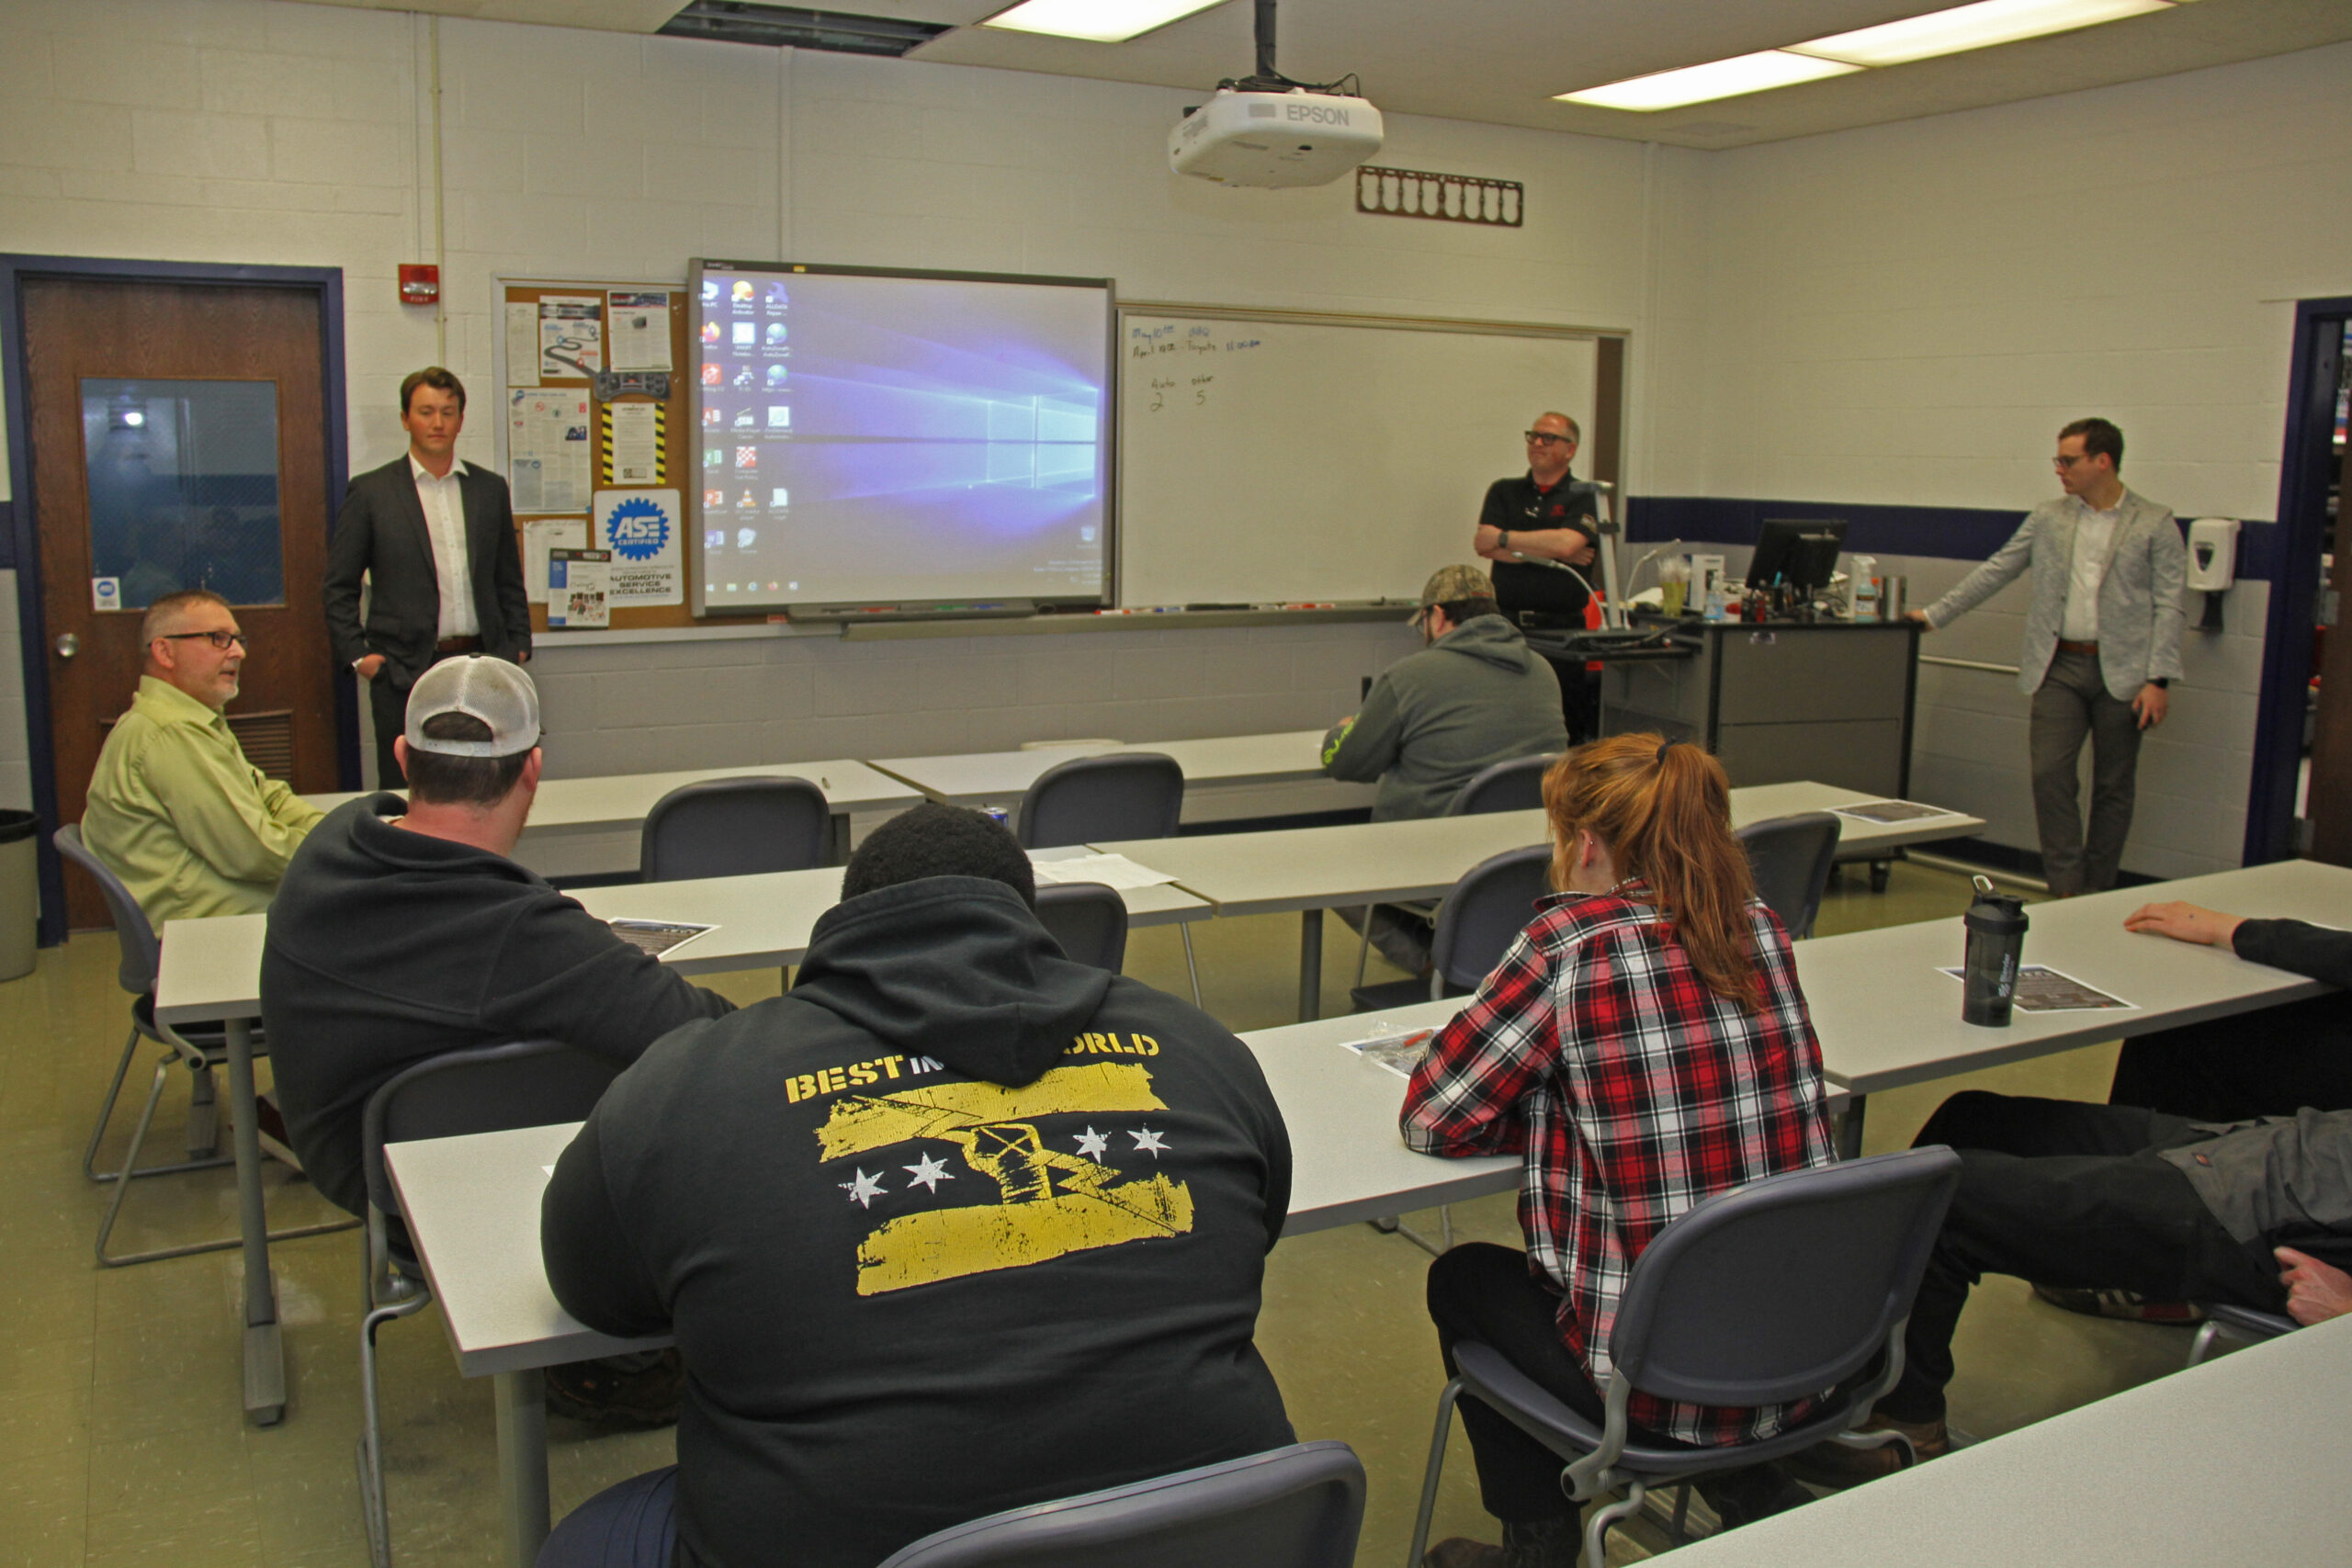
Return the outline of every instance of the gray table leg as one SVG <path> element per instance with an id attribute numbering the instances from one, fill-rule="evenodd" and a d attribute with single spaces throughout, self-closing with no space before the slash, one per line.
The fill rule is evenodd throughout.
<path id="1" fill-rule="evenodd" d="M 1841 1116 L 1836 1133 L 1837 1150 L 1840 1159 L 1850 1160 L 1860 1158 L 1866 1108 L 1866 1096 L 1856 1094 L 1851 1096 L 1847 1108 Z"/>
<path id="2" fill-rule="evenodd" d="M 1318 908 L 1303 910 L 1300 965 L 1299 1016 L 1300 1021 L 1311 1021 L 1319 1017 L 1324 911 Z"/>
<path id="3" fill-rule="evenodd" d="M 837 812 L 829 816 L 830 834 L 828 865 L 845 865 L 851 847 L 852 829 L 850 813 Z"/>
<path id="4" fill-rule="evenodd" d="M 257 1426 L 272 1426 L 283 1419 L 286 1403 L 285 1369 L 268 1251 L 268 1238 L 255 1117 L 256 1101 L 250 1020 L 229 1019 L 225 1026 L 243 1268 L 243 1407 L 248 1419 Z"/>
<path id="5" fill-rule="evenodd" d="M 493 1376 L 502 1517 L 510 1568 L 532 1568 L 551 1528 L 543 1371 L 535 1368 Z"/>

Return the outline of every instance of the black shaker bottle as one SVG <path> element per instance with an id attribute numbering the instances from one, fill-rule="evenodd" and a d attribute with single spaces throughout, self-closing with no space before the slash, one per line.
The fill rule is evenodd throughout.
<path id="1" fill-rule="evenodd" d="M 1995 893 L 1992 882 L 1981 875 L 1973 878 L 1976 895 L 1962 921 L 1966 931 L 1963 978 L 1963 1022 L 2003 1029 L 2011 1023 L 2013 998 L 2020 965 L 2023 938 L 2029 925 L 2020 897 Z"/>

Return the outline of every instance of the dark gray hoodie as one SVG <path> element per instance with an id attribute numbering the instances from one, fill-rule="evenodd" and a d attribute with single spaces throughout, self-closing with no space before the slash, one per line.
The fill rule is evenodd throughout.
<path id="1" fill-rule="evenodd" d="M 1567 742 L 1558 679 L 1547 661 L 1529 649 L 1519 630 L 1499 615 L 1476 615 L 1423 649 L 1398 661 L 1379 677 L 1358 714 L 1326 735 L 1322 755 L 1324 770 L 1336 779 L 1380 784 L 1372 814 L 1374 821 L 1440 816 L 1470 778 L 1494 763 L 1566 749 Z"/>
<path id="2" fill-rule="evenodd" d="M 1278 1111 L 1249 1049 L 1207 1015 L 1149 987 L 1068 961 L 1012 888 L 987 879 L 939 876 L 873 891 L 826 913 L 790 994 L 666 1036 L 616 1080 L 557 1167 L 543 1204 L 543 1249 L 555 1294 L 582 1322 L 614 1335 L 676 1334 L 688 1378 L 679 1437 L 679 1565 L 868 1568 L 913 1539 L 985 1514 L 1247 1454 L 1293 1441 L 1277 1387 L 1252 1344 L 1264 1259 L 1286 1216 L 1291 1157 Z"/>

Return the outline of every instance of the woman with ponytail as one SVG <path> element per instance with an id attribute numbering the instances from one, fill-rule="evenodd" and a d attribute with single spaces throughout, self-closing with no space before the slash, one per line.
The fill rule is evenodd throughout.
<path id="1" fill-rule="evenodd" d="M 1441 1032 L 1408 1089 L 1400 1125 L 1408 1146 L 1441 1156 L 1521 1154 L 1526 1163 L 1520 1209 L 1528 1250 L 1465 1243 L 1436 1259 L 1428 1296 L 1450 1372 L 1454 1341 L 1487 1342 L 1557 1397 L 1600 1423 L 1616 1303 L 1634 1261 L 1662 1227 L 1708 1196 L 1764 1176 L 1832 1161 L 1818 1051 L 1783 928 L 1756 896 L 1744 850 L 1730 831 L 1728 783 L 1721 765 L 1702 749 L 1648 735 L 1616 736 L 1569 751 L 1546 773 L 1543 794 L 1553 840 L 1552 895 L 1464 1010 Z M 1459 1405 L 1476 1456 L 1485 1506 L 1505 1527 L 1501 1548 L 1455 1538 L 1429 1551 L 1436 1568 L 1570 1568 L 1579 1552 L 1577 1511 L 1559 1489 L 1562 1461 L 1474 1399 Z M 1645 1438 L 1706 1447 L 1762 1439 L 1805 1415 L 1811 1404 L 1725 1409 L 1635 1395 L 1629 1414 Z M 1804 1501 L 1809 1495 L 1770 1465 L 1699 1483 L 1727 1525 Z"/>

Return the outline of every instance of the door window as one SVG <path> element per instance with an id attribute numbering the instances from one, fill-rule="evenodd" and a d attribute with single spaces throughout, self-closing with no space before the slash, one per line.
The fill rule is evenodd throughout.
<path id="1" fill-rule="evenodd" d="M 162 595 L 185 588 L 205 588 L 238 605 L 272 606 L 285 604 L 279 502 L 277 388 L 271 381 L 83 378 L 80 384 L 93 577 L 116 580 L 123 609 L 142 609 Z"/>

